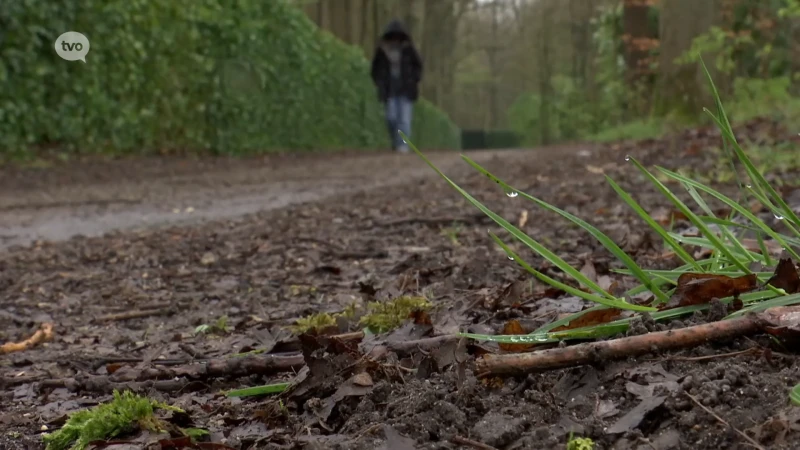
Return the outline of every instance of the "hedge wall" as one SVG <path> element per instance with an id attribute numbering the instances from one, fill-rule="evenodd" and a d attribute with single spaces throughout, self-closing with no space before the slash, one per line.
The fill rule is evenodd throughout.
<path id="1" fill-rule="evenodd" d="M 0 108 L 0 153 L 23 153 L 36 146 L 56 146 L 72 151 L 121 153 L 180 150 L 210 150 L 223 153 L 301 149 L 372 148 L 389 146 L 379 104 L 369 76 L 369 64 L 359 49 L 347 45 L 315 26 L 301 11 L 282 0 L 88 0 L 64 2 L 17 0 L 0 9 Z M 457 129 L 445 114 L 422 100 L 416 108 L 414 139 L 421 147 L 456 148 L 460 145 Z M 87 36 L 92 46 L 85 63 L 63 61 L 54 52 L 54 41 L 64 31 L 79 31 Z"/>

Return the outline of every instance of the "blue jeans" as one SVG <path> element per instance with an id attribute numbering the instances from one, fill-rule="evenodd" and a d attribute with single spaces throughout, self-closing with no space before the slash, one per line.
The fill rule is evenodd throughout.
<path id="1" fill-rule="evenodd" d="M 413 103 L 410 99 L 400 96 L 396 96 L 387 98 L 385 108 L 385 112 L 387 124 L 393 149 L 401 151 L 408 151 L 408 146 L 404 142 L 398 131 L 399 130 L 410 137 L 411 135 L 411 126 L 413 111 Z"/>

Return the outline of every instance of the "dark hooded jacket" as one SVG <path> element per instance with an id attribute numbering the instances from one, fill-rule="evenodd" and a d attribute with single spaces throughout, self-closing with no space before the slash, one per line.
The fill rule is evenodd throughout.
<path id="1" fill-rule="evenodd" d="M 422 62 L 417 50 L 414 46 L 410 36 L 400 20 L 393 20 L 385 29 L 381 36 L 381 41 L 375 51 L 371 66 L 371 76 L 377 88 L 379 100 L 384 103 L 390 95 L 402 95 L 413 101 L 417 101 L 419 94 L 418 85 L 422 77 Z M 400 62 L 400 78 L 394 83 L 392 82 L 391 63 L 381 44 L 386 38 L 393 36 L 403 36 L 407 44 L 402 48 Z"/>

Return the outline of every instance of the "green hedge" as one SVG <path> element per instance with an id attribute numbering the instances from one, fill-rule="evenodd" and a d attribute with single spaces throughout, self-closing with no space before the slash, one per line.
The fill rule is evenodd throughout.
<path id="1" fill-rule="evenodd" d="M 71 151 L 123 153 L 172 150 L 209 150 L 225 153 L 301 149 L 369 148 L 388 147 L 388 138 L 369 73 L 369 63 L 358 48 L 349 46 L 316 27 L 301 11 L 282 0 L 88 0 L 65 2 L 42 2 L 38 0 L 15 0 L 0 10 L 0 123 L 0 153 L 24 154 L 34 147 L 55 146 Z M 416 110 L 414 139 L 421 147 L 459 147 L 455 125 L 441 112 L 422 100 Z M 81 31 L 92 43 L 85 63 L 62 61 L 54 52 L 54 40 L 65 31 Z"/>

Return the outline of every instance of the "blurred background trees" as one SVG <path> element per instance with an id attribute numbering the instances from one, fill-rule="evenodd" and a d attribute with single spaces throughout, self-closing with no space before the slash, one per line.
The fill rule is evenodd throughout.
<path id="1" fill-rule="evenodd" d="M 297 0 L 298 5 L 320 26 L 371 55 L 381 28 L 394 16 L 407 22 L 427 64 L 422 95 L 446 112 L 463 129 L 515 130 L 527 146 L 587 138 L 647 137 L 662 133 L 667 128 L 701 120 L 701 107 L 711 105 L 701 74 L 697 54 L 701 54 L 723 89 L 736 119 L 758 114 L 791 114 L 797 108 L 791 96 L 795 91 L 795 77 L 800 65 L 800 8 L 795 0 Z"/>
<path id="2" fill-rule="evenodd" d="M 0 155 L 26 156 L 41 150 L 121 153 L 201 150 L 228 153 L 349 148 L 372 149 L 389 146 L 380 108 L 369 75 L 369 61 L 383 27 L 394 17 L 405 19 L 425 61 L 422 97 L 414 117 L 414 141 L 425 148 L 479 148 L 531 146 L 583 139 L 606 140 L 654 136 L 703 119 L 701 107 L 711 105 L 696 55 L 702 55 L 712 71 L 735 120 L 766 114 L 800 119 L 795 77 L 800 69 L 800 0 L 174 0 L 168 3 L 143 0 L 92 0 L 45 3 L 21 0 L 0 11 Z M 53 41 L 66 30 L 82 31 L 93 43 L 86 64 L 61 61 L 53 51 Z"/>

